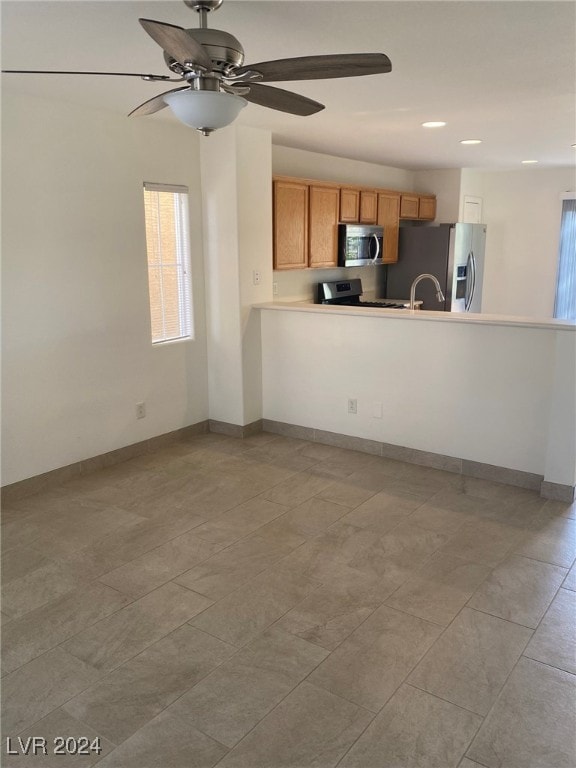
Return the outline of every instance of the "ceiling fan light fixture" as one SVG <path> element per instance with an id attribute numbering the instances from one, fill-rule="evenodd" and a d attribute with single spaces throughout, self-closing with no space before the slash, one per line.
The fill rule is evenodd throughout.
<path id="1" fill-rule="evenodd" d="M 205 135 L 216 129 L 224 127 L 232 123 L 238 116 L 240 112 L 248 103 L 243 97 L 223 92 L 195 90 L 190 89 L 166 94 L 164 99 L 176 117 L 183 123 L 200 131 Z"/>

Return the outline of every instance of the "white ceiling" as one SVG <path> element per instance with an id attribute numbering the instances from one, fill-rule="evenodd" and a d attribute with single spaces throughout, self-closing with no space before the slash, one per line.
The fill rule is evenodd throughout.
<path id="1" fill-rule="evenodd" d="M 540 167 L 572 166 L 575 162 L 576 122 L 576 5 L 573 1 L 523 0 L 477 2 L 473 0 L 319 1 L 226 0 L 221 9 L 209 15 L 209 25 L 233 33 L 245 47 L 246 63 L 293 56 L 359 52 L 385 52 L 393 62 L 392 73 L 359 78 L 278 84 L 324 103 L 327 109 L 311 117 L 290 116 L 250 104 L 242 112 L 238 122 L 272 130 L 273 143 L 409 169 L 468 167 L 520 168 L 522 159 L 537 159 Z M 197 27 L 197 15 L 180 0 L 126 1 L 3 0 L 2 5 L 2 68 L 67 69 L 167 73 L 160 49 L 139 26 L 138 17 L 151 18 L 187 27 Z M 1 87 L 127 114 L 135 106 L 168 88 L 160 83 L 147 83 L 133 78 L 3 75 Z M 445 120 L 445 129 L 423 129 L 421 123 L 428 120 Z M 131 119 L 174 120 L 167 108 L 156 115 Z M 482 145 L 462 146 L 460 139 L 482 138 Z"/>

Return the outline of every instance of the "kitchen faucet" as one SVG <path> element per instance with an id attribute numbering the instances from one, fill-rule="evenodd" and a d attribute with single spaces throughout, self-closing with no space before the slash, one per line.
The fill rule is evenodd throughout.
<path id="1" fill-rule="evenodd" d="M 410 293 L 410 310 L 415 310 L 415 290 L 418 283 L 422 280 L 427 278 L 433 281 L 437 290 L 436 292 L 436 296 L 439 302 L 444 302 L 445 298 L 440 285 L 436 277 L 428 273 L 424 273 L 415 278 L 411 286 Z"/>

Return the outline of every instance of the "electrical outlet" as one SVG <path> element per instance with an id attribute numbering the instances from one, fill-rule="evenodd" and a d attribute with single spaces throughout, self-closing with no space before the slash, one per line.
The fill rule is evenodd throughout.
<path id="1" fill-rule="evenodd" d="M 144 402 L 141 402 L 136 404 L 136 418 L 139 419 L 145 418 L 146 414 L 146 406 Z"/>
<path id="2" fill-rule="evenodd" d="M 373 407 L 372 414 L 373 418 L 382 418 L 383 414 L 382 403 L 380 402 L 375 402 L 373 403 Z"/>
<path id="3" fill-rule="evenodd" d="M 257 286 L 261 284 L 261 272 L 258 270 L 253 270 L 253 285 Z"/>
<path id="4" fill-rule="evenodd" d="M 349 398 L 348 401 L 348 413 L 351 414 L 357 414 L 357 399 Z"/>

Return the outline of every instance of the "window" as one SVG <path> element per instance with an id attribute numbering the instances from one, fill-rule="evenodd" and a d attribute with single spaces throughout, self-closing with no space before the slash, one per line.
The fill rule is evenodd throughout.
<path id="1" fill-rule="evenodd" d="M 564 319 L 576 319 L 576 199 L 567 199 L 563 201 L 561 227 L 558 273 L 554 317 Z"/>
<path id="2" fill-rule="evenodd" d="M 144 182 L 144 200 L 152 342 L 156 343 L 192 337 L 192 315 L 189 266 L 190 261 L 189 246 L 188 191 L 185 187 Z"/>

